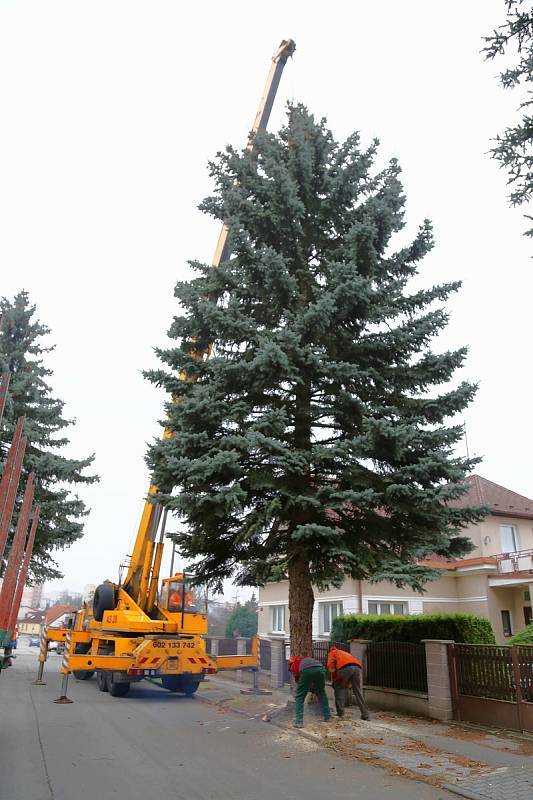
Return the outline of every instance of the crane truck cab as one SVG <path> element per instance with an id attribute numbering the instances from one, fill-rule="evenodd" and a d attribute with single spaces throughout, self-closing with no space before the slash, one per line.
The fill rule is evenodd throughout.
<path id="1" fill-rule="evenodd" d="M 182 573 L 177 573 L 169 578 L 163 579 L 157 605 L 160 612 L 168 619 L 176 623 L 178 632 L 189 634 L 205 635 L 207 631 L 207 594 L 199 587 L 192 585 L 189 577 Z"/>

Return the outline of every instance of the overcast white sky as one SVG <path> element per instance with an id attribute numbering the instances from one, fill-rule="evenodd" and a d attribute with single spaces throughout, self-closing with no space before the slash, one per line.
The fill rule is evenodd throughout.
<path id="1" fill-rule="evenodd" d="M 143 459 L 147 443 L 157 432 L 164 397 L 141 377 L 140 370 L 156 364 L 152 348 L 163 343 L 174 310 L 173 284 L 188 274 L 186 259 L 211 260 L 219 227 L 196 209 L 211 187 L 205 162 L 227 143 L 245 145 L 272 55 L 282 38 L 294 37 L 298 48 L 283 77 L 269 128 L 279 128 L 286 100 L 301 100 L 328 122 L 339 138 L 358 128 L 366 142 L 377 135 L 382 141 L 381 159 L 396 155 L 402 165 L 410 233 L 426 215 L 433 220 L 438 244 L 422 271 L 426 283 L 463 279 L 464 289 L 451 302 L 452 319 L 441 346 L 470 345 L 470 356 L 463 376 L 480 382 L 480 391 L 466 418 L 471 453 L 485 455 L 479 473 L 520 493 L 533 496 L 531 413 L 531 240 L 524 239 L 522 211 L 507 208 L 505 175 L 487 155 L 491 138 L 514 119 L 517 98 L 497 85 L 498 65 L 482 61 L 482 37 L 504 21 L 504 0 L 373 0 L 248 3 L 113 0 L 0 1 L 0 294 L 10 296 L 25 287 L 58 346 L 51 359 L 54 392 L 67 402 L 66 413 L 77 419 L 69 452 L 76 457 L 95 452 L 100 483 L 82 492 L 91 509 L 84 538 L 57 558 L 66 578 L 47 587 L 81 589 L 85 583 L 116 578 L 118 563 L 131 548 L 149 478 Z"/>

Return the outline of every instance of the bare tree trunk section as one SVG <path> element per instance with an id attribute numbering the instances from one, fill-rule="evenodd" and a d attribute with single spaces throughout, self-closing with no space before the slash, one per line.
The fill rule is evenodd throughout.
<path id="1" fill-rule="evenodd" d="M 308 558 L 304 554 L 294 553 L 288 563 L 289 595 L 290 633 L 291 643 L 291 654 L 301 657 L 312 656 L 312 616 L 314 601 Z"/>

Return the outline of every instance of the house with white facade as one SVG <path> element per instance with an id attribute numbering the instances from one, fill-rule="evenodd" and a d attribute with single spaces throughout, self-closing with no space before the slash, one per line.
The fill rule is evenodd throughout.
<path id="1" fill-rule="evenodd" d="M 313 618 L 313 638 L 329 638 L 333 619 L 338 615 L 353 613 L 388 614 L 418 614 L 424 612 L 462 612 L 475 613 L 490 619 L 498 642 L 503 644 L 511 636 L 523 629 L 532 619 L 533 571 L 533 500 L 516 493 L 478 475 L 472 475 L 467 480 L 470 489 L 455 505 L 486 505 L 491 511 L 482 522 L 464 529 L 463 535 L 469 536 L 475 549 L 463 560 L 434 559 L 424 563 L 443 571 L 438 579 L 427 584 L 422 594 L 405 588 L 399 589 L 393 583 L 362 581 L 347 578 L 340 587 L 321 592 L 316 588 Z M 259 635 L 288 637 L 288 581 L 267 584 L 259 590 Z"/>

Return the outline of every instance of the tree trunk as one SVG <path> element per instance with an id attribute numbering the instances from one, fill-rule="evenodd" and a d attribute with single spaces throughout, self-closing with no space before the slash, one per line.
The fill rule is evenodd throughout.
<path id="1" fill-rule="evenodd" d="M 291 654 L 300 657 L 312 656 L 312 616 L 314 601 L 308 558 L 302 553 L 295 552 L 290 558 L 288 565 L 289 591 L 290 634 L 291 642 Z"/>

